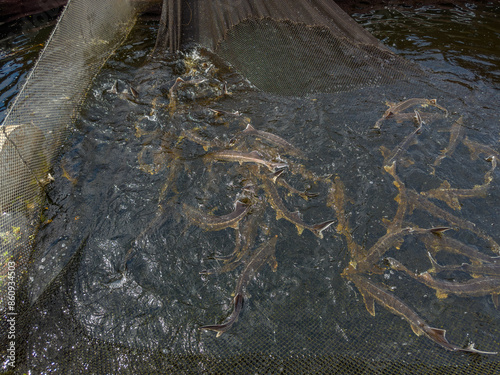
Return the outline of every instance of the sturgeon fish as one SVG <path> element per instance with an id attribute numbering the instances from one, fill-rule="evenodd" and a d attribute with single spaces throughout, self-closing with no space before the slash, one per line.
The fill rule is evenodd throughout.
<path id="1" fill-rule="evenodd" d="M 276 234 L 274 237 L 263 243 L 257 248 L 251 258 L 247 262 L 238 280 L 235 290 L 235 296 L 233 302 L 234 308 L 232 313 L 228 319 L 223 323 L 219 325 L 208 325 L 200 327 L 200 329 L 217 331 L 217 338 L 223 333 L 229 330 L 238 319 L 238 317 L 243 307 L 245 289 L 262 265 L 269 263 L 274 273 L 278 265 L 274 254 L 278 236 Z"/>
<path id="2" fill-rule="evenodd" d="M 472 160 L 476 160 L 479 156 L 480 154 L 484 154 L 487 157 L 494 156 L 498 161 L 500 158 L 500 153 L 491 147 L 475 141 L 471 140 L 467 137 L 463 140 L 464 145 L 466 145 L 470 151 L 471 157 Z"/>
<path id="3" fill-rule="evenodd" d="M 235 294 L 244 294 L 247 286 L 254 276 L 257 271 L 266 263 L 269 263 L 274 273 L 278 266 L 275 256 L 275 250 L 278 236 L 276 235 L 260 245 L 246 263 L 241 274 L 240 275 L 235 290 Z"/>
<path id="4" fill-rule="evenodd" d="M 374 126 L 375 129 L 380 129 L 382 121 L 411 107 L 416 106 L 433 106 L 444 111 L 447 117 L 448 113 L 447 109 L 437 104 L 437 100 L 435 99 L 416 98 L 412 98 L 398 103 L 388 102 L 386 103 L 389 107 L 385 112 L 383 116 L 378 120 Z"/>
<path id="5" fill-rule="evenodd" d="M 426 272 L 433 274 L 439 273 L 445 271 L 462 271 L 470 273 L 474 277 L 478 275 L 486 275 L 500 277 L 500 263 L 493 263 L 475 264 L 463 263 L 460 265 L 442 265 L 438 264 L 436 260 L 432 256 L 428 251 L 428 256 L 433 267 Z"/>
<path id="6" fill-rule="evenodd" d="M 500 263 L 500 257 L 493 257 L 486 254 L 469 245 L 445 235 L 438 236 L 432 235 L 432 236 L 427 233 L 420 234 L 417 234 L 427 248 L 427 250 L 435 254 L 440 251 L 445 251 L 449 253 L 456 254 L 468 257 L 473 264 L 490 263 Z"/>
<path id="7" fill-rule="evenodd" d="M 260 130 L 255 129 L 249 122 L 246 127 L 242 132 L 243 135 L 252 135 L 256 137 L 264 139 L 276 145 L 282 147 L 286 151 L 292 155 L 299 156 L 303 157 L 304 155 L 302 151 L 284 139 L 272 133 Z"/>
<path id="8" fill-rule="evenodd" d="M 242 163 L 254 163 L 265 166 L 272 172 L 276 171 L 276 170 L 288 167 L 287 163 L 274 162 L 264 159 L 260 153 L 256 151 L 248 152 L 243 152 L 231 150 L 224 150 L 211 153 L 205 155 L 205 157 L 223 161 L 230 161 Z"/>
<path id="9" fill-rule="evenodd" d="M 207 325 L 199 327 L 199 329 L 216 331 L 217 333 L 216 337 L 218 337 L 230 329 L 233 325 L 238 319 L 240 313 L 243 308 L 244 302 L 244 298 L 241 294 L 237 294 L 233 300 L 233 310 L 231 314 L 224 323 L 216 325 Z"/>
<path id="10" fill-rule="evenodd" d="M 476 349 L 471 345 L 465 348 L 452 344 L 445 338 L 446 330 L 435 328 L 430 326 L 415 312 L 407 305 L 397 297 L 380 286 L 371 282 L 361 275 L 352 274 L 348 277 L 356 286 L 362 295 L 364 300 L 365 306 L 368 312 L 375 317 L 375 301 L 382 306 L 393 313 L 402 317 L 409 323 L 413 332 L 418 336 L 424 335 L 447 350 L 454 351 L 470 352 L 480 354 L 487 354 L 494 355 L 498 352 L 492 352 L 480 351 Z"/>
<path id="11" fill-rule="evenodd" d="M 292 223 L 296 226 L 299 235 L 301 235 L 304 229 L 308 229 L 319 238 L 323 238 L 322 231 L 329 227 L 335 220 L 331 220 L 315 225 L 311 225 L 307 224 L 302 220 L 297 212 L 292 212 L 287 209 L 283 201 L 279 195 L 277 188 L 271 180 L 267 178 L 262 178 L 263 186 L 271 205 L 276 213 L 276 219 L 278 220 L 283 218 Z"/>
<path id="12" fill-rule="evenodd" d="M 489 183 L 484 185 L 476 185 L 471 189 L 456 189 L 452 188 L 448 181 L 444 181 L 439 188 L 430 190 L 425 192 L 421 192 L 420 194 L 426 197 L 436 199 L 443 201 L 451 208 L 455 210 L 460 210 L 461 208 L 460 199 L 474 198 L 481 197 L 483 198 L 487 196 Z"/>
<path id="13" fill-rule="evenodd" d="M 200 227 L 206 230 L 213 231 L 219 231 L 230 227 L 237 229 L 239 224 L 239 221 L 248 213 L 250 206 L 245 204 L 240 201 L 236 201 L 235 207 L 234 211 L 226 215 L 218 216 L 217 215 L 205 214 L 194 208 L 184 203 L 183 208 L 184 214 L 192 221 Z"/>
<path id="14" fill-rule="evenodd" d="M 440 155 L 436 159 L 433 164 L 434 167 L 439 165 L 443 159 L 447 157 L 452 155 L 457 146 L 463 138 L 465 133 L 465 128 L 463 125 L 463 117 L 461 117 L 456 121 L 454 122 L 450 129 L 450 136 L 448 146 L 442 150 Z M 434 169 L 432 173 L 434 175 Z"/>
<path id="15" fill-rule="evenodd" d="M 399 144 L 394 148 L 394 150 L 388 153 L 386 148 L 382 146 L 381 150 L 384 157 L 384 165 L 391 165 L 393 162 L 398 161 L 402 153 L 406 152 L 411 143 L 415 141 L 417 135 L 421 133 L 422 127 L 422 121 L 416 130 L 411 133 Z"/>
<path id="16" fill-rule="evenodd" d="M 500 278 L 494 277 L 480 277 L 471 279 L 464 282 L 454 282 L 433 278 L 428 271 L 418 274 L 411 271 L 394 258 L 386 258 L 392 269 L 407 273 L 409 276 L 435 290 L 436 290 L 436 296 L 441 299 L 446 298 L 450 293 L 459 296 L 465 296 L 472 297 L 492 295 L 495 306 L 498 306 L 498 297 L 500 293 Z"/>
<path id="17" fill-rule="evenodd" d="M 458 217 L 442 209 L 431 202 L 429 200 L 413 190 L 407 190 L 408 201 L 412 204 L 413 208 L 418 207 L 428 212 L 429 214 L 447 221 L 452 225 L 468 230 L 489 242 L 493 251 L 500 254 L 500 245 L 491 237 L 473 223 L 464 219 Z"/>
<path id="18" fill-rule="evenodd" d="M 389 232 L 378 240 L 368 251 L 368 253 L 365 258 L 358 262 L 357 267 L 358 271 L 368 271 L 373 269 L 373 267 L 388 250 L 393 246 L 397 249 L 399 249 L 404 241 L 404 237 L 410 234 L 414 234 L 431 233 L 438 234 L 450 229 L 447 227 L 438 227 L 426 229 L 410 227 L 405 227 Z"/>
<path id="19" fill-rule="evenodd" d="M 310 198 L 316 197 L 320 194 L 315 193 L 311 193 L 306 190 L 307 191 L 302 191 L 297 189 L 292 186 L 283 178 L 282 179 L 282 175 L 284 171 L 283 168 L 275 173 L 274 174 L 272 179 L 274 183 L 278 184 L 285 188 L 289 191 L 289 195 L 294 194 L 298 195 L 304 199 L 304 200 L 308 200 Z"/>
<path id="20" fill-rule="evenodd" d="M 337 218 L 337 224 L 336 231 L 340 234 L 344 235 L 347 243 L 348 250 L 352 258 L 356 261 L 366 256 L 365 249 L 354 241 L 351 228 L 345 210 L 346 201 L 354 202 L 346 198 L 345 187 L 339 176 L 335 176 L 334 181 L 330 183 L 332 184 L 328 191 L 327 201 L 326 205 L 334 208 Z"/>

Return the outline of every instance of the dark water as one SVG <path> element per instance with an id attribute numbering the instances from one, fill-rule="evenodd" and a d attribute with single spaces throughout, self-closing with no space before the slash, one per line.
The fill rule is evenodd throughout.
<path id="1" fill-rule="evenodd" d="M 14 29 L 3 25 L 0 29 L 0 123 L 5 117 L 8 106 L 12 102 L 19 91 L 26 78 L 27 74 L 36 61 L 40 52 L 52 29 L 52 25 L 29 30 L 21 34 Z"/>
<path id="2" fill-rule="evenodd" d="M 468 149 L 463 143 L 431 173 L 434 160 L 448 144 L 450 126 L 462 116 L 467 137 L 498 150 L 498 88 L 499 80 L 498 9 L 451 9 L 385 10 L 359 16 L 355 18 L 395 51 L 423 65 L 429 76 L 420 80 L 338 94 L 320 94 L 303 98 L 280 97 L 263 93 L 209 54 L 196 50 L 162 59 L 148 59 L 155 37 L 155 25 L 139 22 L 126 43 L 110 59 L 94 82 L 75 130 L 53 171 L 56 180 L 50 188 L 43 224 L 37 236 L 37 249 L 29 285 L 31 301 L 37 301 L 36 329 L 27 342 L 31 353 L 43 352 L 54 334 L 64 348 L 81 335 L 101 343 L 172 353 L 229 357 L 237 354 L 266 353 L 277 357 L 335 355 L 375 360 L 457 366 L 471 363 L 469 357 L 446 351 L 425 337 L 417 337 L 406 322 L 377 305 L 375 318 L 368 314 L 358 288 L 340 275 L 351 259 L 344 236 L 329 227 L 321 240 L 306 229 L 300 236 L 292 223 L 278 218 L 262 189 L 255 190 L 266 208 L 255 232 L 255 247 L 277 234 L 276 273 L 265 264 L 247 288 L 247 298 L 240 318 L 230 331 L 217 338 L 214 333 L 198 330 L 201 325 L 219 323 L 231 313 L 232 294 L 242 268 L 219 274 L 201 276 L 200 272 L 222 264 L 212 257 L 232 253 L 236 234 L 234 229 L 211 232 L 193 225 L 185 215 L 184 204 L 218 215 L 227 214 L 249 179 L 248 164 L 207 161 L 204 146 L 181 136 L 188 129 L 207 141 L 229 142 L 244 127 L 248 117 L 254 127 L 282 137 L 304 152 L 306 160 L 276 152 L 276 146 L 257 139 L 245 146 L 249 151 L 256 148 L 295 167 L 300 165 L 317 177 L 317 183 L 308 174 L 287 173 L 288 182 L 301 189 L 309 185 L 318 197 L 307 200 L 279 191 L 290 211 L 298 210 L 306 223 L 318 223 L 336 217 L 336 211 L 327 205 L 328 178 L 340 177 L 346 188 L 346 210 L 354 241 L 368 249 L 387 232 L 382 219 L 392 219 L 397 209 L 397 190 L 390 175 L 384 172 L 381 145 L 392 150 L 416 128 L 409 122 L 385 121 L 380 132 L 372 128 L 387 108 L 385 101 L 397 102 L 414 97 L 435 98 L 450 114 L 428 122 L 404 156 L 411 162 L 398 168 L 398 175 L 409 190 L 426 191 L 448 181 L 452 187 L 468 189 L 481 184 L 493 164 L 482 159 L 472 160 Z M 500 315 L 489 296 L 436 298 L 434 291 L 400 272 L 386 270 L 368 277 L 392 290 L 432 326 L 446 329 L 449 340 L 462 347 L 473 341 L 478 349 L 496 351 L 499 347 Z M 450 213 L 470 221 L 496 241 L 500 241 L 498 170 L 494 170 L 487 197 L 461 200 L 461 210 L 454 210 L 440 201 L 432 201 Z M 396 258 L 420 273 L 431 267 L 422 243 L 411 238 L 398 251 L 393 248 L 385 254 Z M 474 246 L 486 254 L 494 255 L 487 240 L 467 230 L 455 230 L 450 236 Z M 404 219 L 422 227 L 446 225 L 446 220 L 417 209 Z M 169 98 L 169 90 L 180 75 L 206 80 L 195 87 L 183 86 L 175 108 Z M 71 318 L 71 331 L 43 320 L 43 316 L 57 310 Z M 63 299 L 52 301 L 46 289 L 52 280 Z M 468 259 L 451 255 L 437 260 L 457 264 Z M 443 114 L 438 108 L 421 108 L 422 113 Z M 43 367 L 43 357 L 29 359 Z M 131 96 L 130 85 L 138 91 L 138 99 Z M 472 35 L 463 31 L 467 26 L 476 32 Z M 118 93 L 109 92 L 116 81 Z M 225 81 L 230 95 L 223 95 Z M 495 357 L 486 357 L 480 361 L 495 361 Z M 212 109 L 226 112 L 216 116 Z"/>

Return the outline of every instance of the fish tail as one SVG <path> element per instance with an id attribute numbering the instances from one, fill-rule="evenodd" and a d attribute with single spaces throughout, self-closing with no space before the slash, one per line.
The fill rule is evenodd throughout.
<path id="1" fill-rule="evenodd" d="M 320 238 L 324 238 L 323 237 L 322 231 L 329 227 L 330 225 L 334 223 L 334 220 L 330 220 L 319 224 L 314 225 L 312 228 L 312 232 L 317 236 Z"/>
<path id="2" fill-rule="evenodd" d="M 426 272 L 431 273 L 438 273 L 442 271 L 443 271 L 443 267 L 437 263 L 437 262 L 434 258 L 430 253 L 431 252 L 427 252 L 427 254 L 432 265 L 431 269 L 430 269 Z"/>
<path id="3" fill-rule="evenodd" d="M 456 351 L 461 349 L 461 348 L 457 346 L 450 343 L 445 336 L 446 332 L 446 330 L 430 327 L 429 327 L 424 331 L 427 333 L 428 337 L 446 349 L 452 351 Z"/>

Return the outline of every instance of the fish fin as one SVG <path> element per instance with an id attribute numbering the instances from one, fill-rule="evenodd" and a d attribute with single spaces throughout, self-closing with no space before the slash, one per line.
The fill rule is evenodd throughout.
<path id="1" fill-rule="evenodd" d="M 397 203 L 401 203 L 401 194 L 398 194 L 394 199 Z M 396 181 L 392 182 L 396 185 L 397 183 Z"/>
<path id="2" fill-rule="evenodd" d="M 379 129 L 381 128 L 381 124 L 382 122 L 385 118 L 385 116 L 383 117 L 378 120 L 377 121 L 373 127 L 375 129 Z"/>
<path id="3" fill-rule="evenodd" d="M 395 175 L 396 167 L 396 163 L 394 160 L 393 162 L 390 166 L 388 165 L 384 165 L 384 169 L 385 171 L 393 176 Z M 382 145 L 381 147 L 383 147 Z"/>
<path id="4" fill-rule="evenodd" d="M 500 305 L 499 294 L 492 294 L 492 300 L 494 305 L 496 309 L 500 309 Z"/>
<path id="5" fill-rule="evenodd" d="M 247 123 L 247 125 L 245 129 L 244 128 L 243 133 L 248 132 L 253 132 L 257 130 L 249 123 Z"/>
<path id="6" fill-rule="evenodd" d="M 416 325 L 411 323 L 410 322 L 410 326 L 415 335 L 420 336 L 424 333 L 422 329 Z"/>
<path id="7" fill-rule="evenodd" d="M 320 238 L 324 238 L 323 237 L 322 231 L 324 230 L 334 223 L 334 220 L 328 220 L 328 221 L 318 224 L 314 225 L 312 230 L 314 234 Z"/>
<path id="8" fill-rule="evenodd" d="M 402 159 L 401 164 L 404 168 L 407 168 L 414 164 L 415 164 L 414 160 L 408 157 L 406 157 Z"/>
<path id="9" fill-rule="evenodd" d="M 427 272 L 430 273 L 439 273 L 442 269 L 442 268 L 437 262 L 428 250 L 427 253 L 427 254 L 432 266 Z"/>
<path id="10" fill-rule="evenodd" d="M 276 210 L 276 219 L 277 221 L 283 218 L 287 218 L 280 212 L 282 211 Z"/>
<path id="11" fill-rule="evenodd" d="M 449 207 L 455 210 L 461 210 L 461 204 L 458 199 L 459 198 L 454 197 L 452 198 L 447 199 L 449 200 L 445 200 L 445 201 Z"/>
<path id="12" fill-rule="evenodd" d="M 271 255 L 269 258 L 268 263 L 270 266 L 273 272 L 276 272 L 278 265 L 276 258 L 274 255 Z"/>
<path id="13" fill-rule="evenodd" d="M 379 149 L 381 153 L 385 160 L 390 154 L 390 151 L 387 147 L 383 146 L 379 146 L 381 147 Z"/>
<path id="14" fill-rule="evenodd" d="M 452 228 L 442 226 L 444 227 L 436 227 L 429 229 L 430 232 L 438 235 L 448 230 L 452 229 Z"/>
<path id="15" fill-rule="evenodd" d="M 446 180 L 444 180 L 439 187 L 439 189 L 450 189 L 451 187 L 450 183 Z"/>
<path id="16" fill-rule="evenodd" d="M 445 348 L 454 351 L 460 348 L 454 345 L 449 343 L 445 336 L 446 332 L 446 330 L 430 327 L 425 331 L 429 337 L 431 339 Z"/>
<path id="17" fill-rule="evenodd" d="M 297 224 L 295 224 L 298 232 L 298 235 L 301 235 L 304 229 L 305 228 Z"/>
<path id="18" fill-rule="evenodd" d="M 363 295 L 364 303 L 367 310 L 370 314 L 370 315 L 375 316 L 375 300 L 371 296 L 367 296 Z"/>
<path id="19" fill-rule="evenodd" d="M 442 291 L 438 290 L 436 290 L 436 297 L 439 299 L 444 299 L 448 297 L 448 294 Z"/>
<path id="20" fill-rule="evenodd" d="M 404 242 L 404 238 L 396 241 L 395 242 L 393 246 L 398 250 L 399 250 Z"/>
<path id="21" fill-rule="evenodd" d="M 284 170 L 285 169 L 280 169 L 278 170 L 272 174 L 272 178 L 271 178 L 274 184 L 275 182 L 276 184 L 276 180 L 283 174 Z"/>

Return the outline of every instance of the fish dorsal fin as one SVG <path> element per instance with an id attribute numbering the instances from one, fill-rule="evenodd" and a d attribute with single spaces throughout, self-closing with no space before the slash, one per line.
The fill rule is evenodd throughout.
<path id="1" fill-rule="evenodd" d="M 364 303 L 367 310 L 370 314 L 370 315 L 375 316 L 375 302 L 374 298 L 368 295 L 363 295 Z"/>
<path id="2" fill-rule="evenodd" d="M 304 227 L 300 225 L 296 224 L 295 223 L 298 233 L 298 235 L 301 235 L 303 233 Z"/>
<path id="3" fill-rule="evenodd" d="M 404 241 L 404 238 L 403 238 L 401 239 L 400 239 L 396 241 L 395 240 L 394 246 L 398 251 L 402 245 Z"/>
<path id="4" fill-rule="evenodd" d="M 450 183 L 446 180 L 444 180 L 441 184 L 439 188 L 440 189 L 446 190 L 451 188 L 451 187 Z"/>
<path id="5" fill-rule="evenodd" d="M 385 160 L 386 159 L 387 159 L 390 154 L 391 151 L 386 147 L 382 145 L 379 149 L 381 153 Z"/>
<path id="6" fill-rule="evenodd" d="M 273 272 L 276 272 L 278 265 L 276 258 L 274 255 L 271 255 L 268 260 L 267 262 L 270 266 Z"/>
<path id="7" fill-rule="evenodd" d="M 448 294 L 442 291 L 438 290 L 436 292 L 436 297 L 439 299 L 444 299 L 448 297 Z"/>
<path id="8" fill-rule="evenodd" d="M 426 330 L 426 331 L 430 338 L 441 345 L 452 350 L 456 350 L 455 346 L 450 344 L 446 338 L 445 335 L 446 334 L 446 330 L 430 327 Z"/>
<path id="9" fill-rule="evenodd" d="M 410 324 L 411 328 L 415 335 L 420 336 L 424 333 L 422 329 L 416 325 L 411 323 Z"/>
<path id="10" fill-rule="evenodd" d="M 246 127 L 243 131 L 245 133 L 251 132 L 255 132 L 256 130 L 249 122 Z"/>

